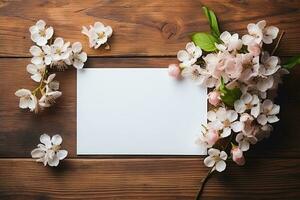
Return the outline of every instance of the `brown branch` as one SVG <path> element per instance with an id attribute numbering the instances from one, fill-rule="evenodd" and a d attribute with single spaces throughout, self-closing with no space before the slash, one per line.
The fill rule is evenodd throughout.
<path id="1" fill-rule="evenodd" d="M 283 36 L 284 36 L 285 32 L 286 31 L 282 31 L 280 36 L 271 54 L 271 56 L 273 56 L 277 49 L 281 41 Z"/>
<path id="2" fill-rule="evenodd" d="M 212 173 L 213 172 L 213 168 L 211 168 L 206 175 L 201 181 L 200 186 L 198 190 L 197 194 L 195 198 L 195 200 L 199 200 L 201 196 L 205 185 L 209 177 Z"/>

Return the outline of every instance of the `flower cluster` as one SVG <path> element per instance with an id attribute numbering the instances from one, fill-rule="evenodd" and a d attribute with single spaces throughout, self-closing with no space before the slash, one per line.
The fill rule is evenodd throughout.
<path id="1" fill-rule="evenodd" d="M 27 64 L 27 70 L 31 75 L 31 79 L 39 84 L 34 90 L 20 89 L 14 93 L 15 95 L 20 98 L 19 107 L 23 109 L 28 109 L 37 113 L 41 109 L 43 109 L 52 105 L 58 97 L 62 96 L 62 92 L 59 89 L 59 82 L 54 79 L 56 74 L 51 71 L 57 70 L 61 71 L 66 69 L 71 65 L 78 69 L 82 69 L 87 59 L 87 54 L 82 51 L 82 46 L 80 42 L 76 42 L 72 44 L 63 40 L 63 38 L 57 37 L 53 42 L 53 35 L 54 31 L 52 27 L 47 27 L 45 22 L 43 20 L 39 20 L 35 25 L 30 27 L 31 39 L 35 44 L 29 50 L 32 55 L 31 64 Z"/>
<path id="2" fill-rule="evenodd" d="M 279 58 L 273 55 L 276 49 L 269 53 L 265 47 L 275 41 L 279 32 L 279 28 L 272 26 L 267 26 L 266 21 L 262 20 L 255 24 L 253 23 L 247 25 L 248 33 L 241 37 L 236 33 L 232 34 L 227 31 L 220 33 L 215 16 L 213 12 L 205 8 L 211 25 L 212 33 L 195 33 L 192 37 L 192 42 L 187 43 L 186 48 L 176 53 L 180 64 L 171 64 L 169 67 L 169 75 L 177 78 L 182 77 L 192 79 L 196 84 L 209 88 L 208 100 L 210 104 L 208 114 L 208 121 L 207 125 L 203 125 L 203 130 L 196 142 L 201 145 L 209 156 L 204 160 L 204 164 L 212 169 L 220 172 L 226 169 L 226 165 L 225 161 L 230 158 L 239 165 L 244 165 L 245 161 L 244 154 L 251 146 L 264 138 L 269 136 L 273 123 L 279 121 L 278 114 L 280 110 L 280 106 L 273 103 L 273 98 L 270 91 L 276 90 L 281 80 L 281 75 L 289 73 L 282 65 Z M 281 40 L 277 38 L 277 43 Z M 230 152 L 231 156 L 227 156 Z"/>
<path id="3" fill-rule="evenodd" d="M 111 27 L 110 26 L 106 26 L 100 22 L 95 22 L 93 27 L 91 24 L 89 29 L 84 26 L 82 28 L 82 33 L 88 37 L 89 39 L 89 47 L 92 48 L 96 49 L 100 47 L 101 45 L 106 44 L 105 49 L 110 49 L 110 47 L 107 41 L 108 41 L 108 38 L 111 37 L 113 31 Z"/>
<path id="4" fill-rule="evenodd" d="M 52 167 L 54 166 L 58 166 L 60 160 L 62 160 L 67 156 L 68 152 L 65 150 L 61 150 L 62 137 L 58 134 L 51 137 L 46 134 L 44 134 L 40 136 L 40 142 L 42 142 L 36 146 L 38 147 L 31 151 L 31 154 L 32 158 L 36 159 L 37 162 L 41 162 L 46 166 L 47 164 Z"/>

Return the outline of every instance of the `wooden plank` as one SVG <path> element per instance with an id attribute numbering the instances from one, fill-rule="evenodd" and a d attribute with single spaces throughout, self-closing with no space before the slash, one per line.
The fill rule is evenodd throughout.
<path id="1" fill-rule="evenodd" d="M 59 168 L 55 168 L 43 167 L 40 163 L 36 163 L 29 159 L 0 159 L 0 199 L 5 200 L 12 199 L 16 200 L 21 199 L 119 199 L 125 200 L 138 199 L 148 200 L 152 199 L 169 200 L 173 199 L 192 200 L 196 192 L 201 179 L 207 172 L 208 168 L 204 167 L 202 163 L 202 159 L 170 159 L 164 158 L 162 159 L 77 159 L 65 160 Z M 240 198 L 247 199 L 300 199 L 300 193 L 299 191 L 300 185 L 299 179 L 300 171 L 299 167 L 300 163 L 300 159 L 252 159 L 243 167 L 239 167 L 232 163 L 228 167 L 227 171 L 214 174 L 208 181 L 201 199 L 236 199 Z"/>
<path id="2" fill-rule="evenodd" d="M 244 33 L 248 23 L 256 22 L 265 18 L 271 24 L 277 26 L 286 32 L 279 54 L 284 55 L 290 55 L 299 53 L 300 43 L 300 28 L 299 17 L 300 19 L 299 1 L 264 1 L 260 0 L 246 1 L 236 1 L 226 0 L 222 1 L 202 0 L 189 0 L 185 1 L 177 0 L 170 1 L 160 0 L 154 1 L 148 0 L 142 1 L 138 0 L 104 1 L 87 0 L 83 1 L 76 0 L 76 1 L 67 0 L 63 1 L 49 1 L 31 0 L 25 1 L 17 0 L 15 1 L 0 1 L 0 56 L 8 57 L 29 56 L 29 48 L 32 44 L 29 36 L 28 28 L 38 20 L 43 19 L 50 25 L 54 27 L 56 36 L 62 37 L 71 42 L 78 41 L 84 43 L 84 49 L 91 56 L 143 56 L 147 55 L 154 56 L 174 56 L 178 50 L 184 48 L 185 44 L 189 39 L 188 37 L 189 33 L 197 31 L 209 31 L 208 23 L 201 10 L 201 6 L 205 5 L 213 9 L 219 17 L 222 30 L 236 31 L 240 33 Z M 87 39 L 81 33 L 81 26 L 94 23 L 96 21 L 100 21 L 113 27 L 114 33 L 111 43 L 112 51 L 98 50 L 92 50 L 87 47 Z"/>
<path id="3" fill-rule="evenodd" d="M 0 95 L 0 157 L 30 157 L 30 152 L 38 142 L 40 134 L 45 133 L 54 134 L 58 133 L 62 135 L 64 139 L 63 145 L 69 152 L 71 157 L 76 157 L 76 71 L 72 69 L 59 73 L 57 78 L 60 82 L 63 95 L 58 101 L 55 106 L 37 115 L 18 108 L 18 98 L 14 96 L 14 92 L 20 87 L 30 88 L 35 84 L 31 79 L 25 68 L 30 59 L 20 58 L 18 59 L 12 58 L 10 59 L 0 59 L 0 67 L 1 71 L 0 76 L 0 93 L 5 95 Z M 300 117 L 300 113 L 295 111 L 299 110 L 300 94 L 300 90 L 295 90 L 300 73 L 300 68 L 296 68 L 286 79 L 280 90 L 280 97 L 278 101 L 281 105 L 280 123 L 276 126 L 271 138 L 255 146 L 247 155 L 257 157 L 280 157 L 299 158 L 300 152 L 298 143 L 300 136 L 297 132 L 300 128 L 298 121 Z M 95 58 L 89 60 L 86 67 L 165 67 L 170 63 L 175 62 L 177 58 Z"/>

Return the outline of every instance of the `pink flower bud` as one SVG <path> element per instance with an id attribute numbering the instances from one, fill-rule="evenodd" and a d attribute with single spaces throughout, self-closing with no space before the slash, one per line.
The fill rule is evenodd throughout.
<path id="1" fill-rule="evenodd" d="M 255 43 L 253 44 L 249 44 L 247 49 L 248 49 L 249 52 L 254 56 L 259 56 L 261 52 L 261 46 L 260 48 L 259 44 Z"/>
<path id="2" fill-rule="evenodd" d="M 234 146 L 231 151 L 232 156 L 232 160 L 237 164 L 240 165 L 244 165 L 245 163 L 245 159 L 243 155 L 243 151 L 239 148 L 240 147 Z"/>
<path id="3" fill-rule="evenodd" d="M 209 103 L 213 105 L 213 106 L 217 106 L 220 102 L 220 93 L 217 91 L 212 91 L 214 92 L 210 92 L 208 95 L 208 97 Z"/>
<path id="4" fill-rule="evenodd" d="M 180 76 L 181 71 L 178 65 L 176 64 L 170 64 L 168 68 L 169 72 L 169 75 L 175 78 L 179 78 Z"/>
<path id="5" fill-rule="evenodd" d="M 209 129 L 207 133 L 207 143 L 211 145 L 214 145 L 217 141 L 219 138 L 219 133 L 218 131 L 213 129 Z"/>

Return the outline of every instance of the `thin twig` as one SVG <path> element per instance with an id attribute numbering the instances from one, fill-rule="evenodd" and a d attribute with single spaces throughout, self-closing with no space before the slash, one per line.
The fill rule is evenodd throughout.
<path id="1" fill-rule="evenodd" d="M 271 56 L 273 56 L 277 49 L 281 41 L 283 36 L 285 33 L 285 31 L 282 31 L 280 36 L 276 44 L 276 45 L 273 50 L 271 54 Z"/>
<path id="2" fill-rule="evenodd" d="M 200 186 L 198 190 L 197 195 L 196 194 L 195 200 L 199 200 L 201 196 L 205 185 L 209 177 L 212 173 L 213 168 L 211 168 L 208 172 L 206 176 L 201 180 Z"/>

